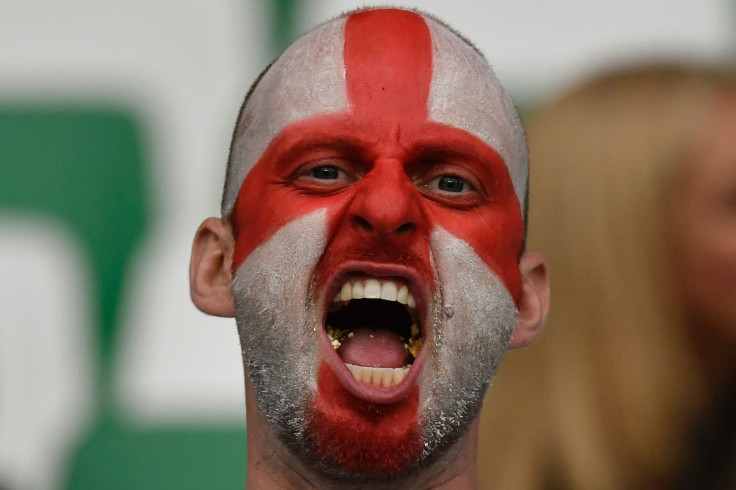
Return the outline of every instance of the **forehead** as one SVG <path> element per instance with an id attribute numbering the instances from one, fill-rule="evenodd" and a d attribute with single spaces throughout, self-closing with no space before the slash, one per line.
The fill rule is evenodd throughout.
<path id="1" fill-rule="evenodd" d="M 401 91 L 408 94 L 416 87 L 406 87 L 407 77 L 391 77 L 391 70 L 408 72 L 407 64 L 426 69 L 427 81 L 417 77 L 408 80 L 410 84 L 421 85 L 426 82 L 425 95 L 421 102 L 426 119 L 463 130 L 479 138 L 497 152 L 506 163 L 519 201 L 523 205 L 527 174 L 526 146 L 522 126 L 512 102 L 482 56 L 452 31 L 434 20 L 408 11 L 392 9 L 360 12 L 322 25 L 299 39 L 280 56 L 259 82 L 243 111 L 232 148 L 230 172 L 225 202 L 231 206 L 247 173 L 259 159 L 275 136 L 292 123 L 319 115 L 349 113 L 371 98 L 359 94 L 370 91 L 370 84 L 381 85 L 380 91 L 395 91 L 397 96 L 384 101 L 402 101 Z M 379 61 L 393 53 L 402 61 L 394 66 L 384 65 Z M 382 78 L 369 77 L 371 65 L 383 73 Z M 369 43 L 364 40 L 366 31 L 374 38 Z"/>

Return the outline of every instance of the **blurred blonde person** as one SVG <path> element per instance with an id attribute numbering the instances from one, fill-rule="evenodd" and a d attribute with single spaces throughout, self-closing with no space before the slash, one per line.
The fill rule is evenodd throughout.
<path id="1" fill-rule="evenodd" d="M 483 410 L 479 462 L 481 488 L 524 489 L 736 488 L 735 456 L 736 354 L 736 83 L 730 74 L 705 68 L 653 66 L 614 71 L 594 79 L 557 98 L 533 115 L 528 126 L 531 168 L 530 246 L 546 255 L 553 275 L 552 294 L 554 304 L 545 333 L 532 348 L 508 355 Z"/>

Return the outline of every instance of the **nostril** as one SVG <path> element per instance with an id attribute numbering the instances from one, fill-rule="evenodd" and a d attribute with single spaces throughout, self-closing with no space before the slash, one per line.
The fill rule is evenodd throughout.
<path id="1" fill-rule="evenodd" d="M 373 226 L 365 219 L 360 216 L 352 216 L 353 225 L 355 228 L 365 230 L 363 231 L 373 232 Z"/>
<path id="2" fill-rule="evenodd" d="M 407 233 L 411 232 L 415 230 L 415 224 L 411 222 L 407 222 L 400 226 L 396 229 L 396 234 L 400 234 Z"/>

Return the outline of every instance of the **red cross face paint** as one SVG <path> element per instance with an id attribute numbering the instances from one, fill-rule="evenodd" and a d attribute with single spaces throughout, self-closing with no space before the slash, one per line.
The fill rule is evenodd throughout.
<path id="1" fill-rule="evenodd" d="M 518 264 L 523 239 L 522 204 L 526 182 L 526 149 L 520 123 L 512 104 L 483 58 L 470 46 L 438 22 L 404 10 L 374 10 L 353 14 L 313 30 L 287 50 L 264 75 L 245 106 L 233 144 L 223 214 L 231 218 L 236 239 L 234 296 L 245 361 L 257 395 L 257 404 L 274 432 L 306 462 L 316 461 L 339 479 L 407 475 L 424 460 L 437 457 L 466 433 L 515 328 L 515 302 L 520 290 Z"/>

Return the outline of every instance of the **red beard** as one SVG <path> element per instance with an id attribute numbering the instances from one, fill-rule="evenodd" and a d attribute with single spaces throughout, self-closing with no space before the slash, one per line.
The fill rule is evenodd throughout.
<path id="1" fill-rule="evenodd" d="M 313 452 L 319 460 L 355 474 L 368 476 L 393 475 L 408 469 L 417 461 L 422 445 L 422 437 L 418 424 L 419 390 L 416 386 L 407 398 L 397 404 L 383 405 L 368 402 L 356 398 L 343 387 L 329 366 L 323 362 L 318 377 L 318 393 L 313 403 L 311 419 L 308 426 Z"/>

